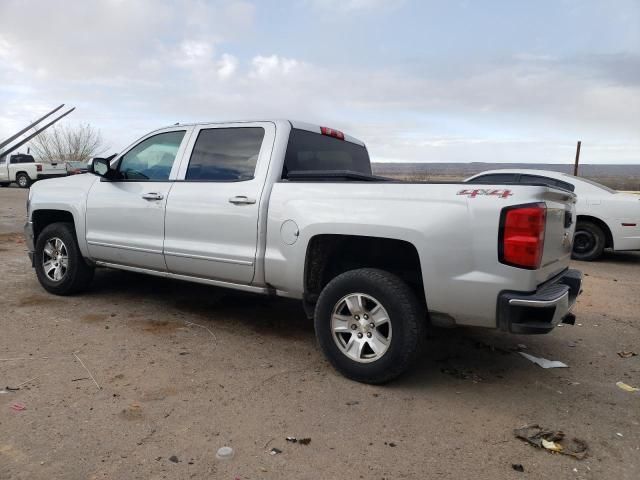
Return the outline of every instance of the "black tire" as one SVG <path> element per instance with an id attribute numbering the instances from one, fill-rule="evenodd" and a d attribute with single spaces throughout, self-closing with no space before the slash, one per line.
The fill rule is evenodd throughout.
<path id="1" fill-rule="evenodd" d="M 15 180 L 17 184 L 20 188 L 28 188 L 31 184 L 32 182 L 28 174 L 21 172 L 16 175 L 16 180 Z"/>
<path id="2" fill-rule="evenodd" d="M 68 295 L 82 291 L 89 286 L 94 274 L 94 268 L 86 263 L 79 249 L 73 225 L 69 223 L 53 223 L 44 228 L 37 238 L 35 246 L 34 259 L 35 268 L 38 279 L 43 288 L 52 294 L 61 295 Z M 52 259 L 45 251 L 45 247 L 56 238 L 62 241 L 65 250 L 59 249 L 67 254 L 67 266 L 62 271 L 61 278 L 57 280 L 52 279 L 45 271 L 44 261 Z"/>
<path id="3" fill-rule="evenodd" d="M 2 182 L 1 184 L 0 182 L 0 187 L 7 187 L 11 184 L 7 182 Z"/>
<path id="4" fill-rule="evenodd" d="M 314 325 L 317 339 L 323 352 L 335 369 L 350 379 L 369 384 L 381 384 L 396 378 L 406 371 L 419 355 L 425 339 L 426 317 L 426 310 L 409 286 L 398 277 L 386 271 L 369 268 L 347 271 L 331 280 L 320 294 L 315 310 Z M 392 334 L 385 351 L 379 358 L 375 359 L 375 352 L 369 347 L 374 356 L 368 363 L 362 363 L 351 358 L 338 347 L 340 335 L 357 335 L 351 332 L 334 334 L 331 324 L 334 311 L 345 297 L 357 293 L 374 299 L 386 310 L 389 320 L 388 331 Z M 346 315 L 353 323 L 359 317 Z M 355 323 L 348 328 L 355 328 Z M 367 342 L 366 338 L 359 341 Z"/>
<path id="5" fill-rule="evenodd" d="M 573 259 L 584 261 L 591 261 L 599 258 L 602 254 L 606 244 L 606 237 L 604 232 L 598 225 L 588 221 L 578 221 L 574 235 L 572 255 Z"/>

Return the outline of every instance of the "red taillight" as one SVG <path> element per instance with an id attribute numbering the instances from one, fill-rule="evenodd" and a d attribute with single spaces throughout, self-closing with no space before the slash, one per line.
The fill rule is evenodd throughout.
<path id="1" fill-rule="evenodd" d="M 37 163 L 36 168 L 38 172 L 42 171 L 42 165 L 38 164 Z"/>
<path id="2" fill-rule="evenodd" d="M 321 131 L 322 134 L 328 136 L 339 139 L 340 140 L 344 140 L 344 133 L 340 131 L 331 128 L 325 127 L 320 127 Z"/>
<path id="3" fill-rule="evenodd" d="M 499 253 L 500 262 L 513 266 L 529 269 L 538 269 L 541 263 L 543 252 L 546 217 L 546 207 L 544 203 L 533 204 L 508 208 L 504 209 L 502 214 Z"/>

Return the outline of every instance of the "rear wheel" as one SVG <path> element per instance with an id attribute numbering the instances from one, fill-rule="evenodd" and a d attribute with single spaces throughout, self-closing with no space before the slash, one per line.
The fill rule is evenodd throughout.
<path id="1" fill-rule="evenodd" d="M 7 182 L 2 182 L 1 184 L 0 182 L 0 187 L 7 187 L 11 184 Z"/>
<path id="2" fill-rule="evenodd" d="M 19 173 L 16 177 L 16 182 L 20 188 L 27 188 L 31 185 L 31 180 L 29 176 L 25 173 Z"/>
<path id="3" fill-rule="evenodd" d="M 588 261 L 595 260 L 601 256 L 606 244 L 606 238 L 602 229 L 594 223 L 587 221 L 578 221 L 574 235 L 572 258 L 577 260 Z"/>
<path id="4" fill-rule="evenodd" d="M 316 306 L 314 319 L 316 335 L 321 348 L 335 369 L 350 379 L 366 383 L 379 384 L 392 380 L 405 372 L 418 356 L 424 339 L 426 317 L 424 309 L 409 286 L 398 277 L 386 271 L 365 268 L 346 272 L 333 279 L 321 293 Z"/>
<path id="5" fill-rule="evenodd" d="M 88 287 L 93 277 L 94 269 L 86 263 L 79 249 L 72 223 L 54 223 L 44 228 L 37 238 L 34 255 L 35 270 L 40 283 L 48 292 L 58 295 L 69 295 L 80 291 Z"/>

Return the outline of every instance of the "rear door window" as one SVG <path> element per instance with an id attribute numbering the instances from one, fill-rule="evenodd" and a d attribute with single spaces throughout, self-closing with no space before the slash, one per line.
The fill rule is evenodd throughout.
<path id="1" fill-rule="evenodd" d="M 282 178 L 286 180 L 288 172 L 327 171 L 348 171 L 368 175 L 372 174 L 369 156 L 365 147 L 351 142 L 301 129 L 292 129 L 290 135 L 286 153 Z"/>
<path id="2" fill-rule="evenodd" d="M 263 127 L 236 127 L 234 128 L 213 128 L 201 130 L 195 143 L 184 180 L 191 181 L 209 181 L 213 182 L 244 181 L 253 179 L 257 162 L 265 132 Z"/>

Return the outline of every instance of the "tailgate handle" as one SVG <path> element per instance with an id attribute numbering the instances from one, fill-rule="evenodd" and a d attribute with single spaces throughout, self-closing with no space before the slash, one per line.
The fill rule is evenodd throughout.
<path id="1" fill-rule="evenodd" d="M 165 197 L 160 193 L 154 192 L 147 192 L 142 195 L 142 198 L 146 200 L 161 200 Z"/>
<path id="2" fill-rule="evenodd" d="M 237 196 L 229 198 L 229 202 L 236 205 L 240 205 L 255 204 L 256 200 L 252 198 L 248 198 L 247 196 Z"/>

